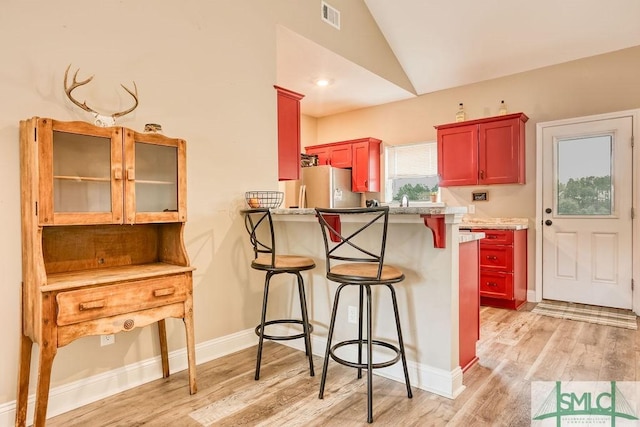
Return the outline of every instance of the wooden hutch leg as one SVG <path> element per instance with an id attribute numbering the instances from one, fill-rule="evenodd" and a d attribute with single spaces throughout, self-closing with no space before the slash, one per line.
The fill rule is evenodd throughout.
<path id="1" fill-rule="evenodd" d="M 165 319 L 162 319 L 157 322 L 158 328 L 160 346 L 161 354 L 162 366 L 163 378 L 169 377 L 170 373 L 169 367 L 168 350 L 166 327 Z"/>
<path id="2" fill-rule="evenodd" d="M 15 423 L 16 427 L 24 427 L 26 423 L 28 396 L 29 382 L 30 373 L 31 357 L 33 342 L 28 336 L 21 334 L 19 362 L 18 388 L 17 393 L 16 414 Z"/>
<path id="3" fill-rule="evenodd" d="M 50 380 L 53 361 L 57 351 L 57 348 L 48 344 L 40 346 L 38 379 L 36 391 L 36 398 L 34 416 L 33 427 L 43 427 L 46 422 L 46 418 L 50 385 Z"/>
<path id="4" fill-rule="evenodd" d="M 190 304 L 185 311 L 185 315 L 184 320 L 186 335 L 189 380 L 190 394 L 194 394 L 197 392 L 196 377 L 195 344 L 193 318 L 193 311 Z"/>

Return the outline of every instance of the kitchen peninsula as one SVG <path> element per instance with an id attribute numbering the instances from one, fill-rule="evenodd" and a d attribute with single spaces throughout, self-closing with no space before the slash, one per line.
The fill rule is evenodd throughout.
<path id="1" fill-rule="evenodd" d="M 459 232 L 459 226 L 467 207 L 448 207 L 440 202 L 427 207 L 391 207 L 385 261 L 402 269 L 407 278 L 396 287 L 411 381 L 413 386 L 454 399 L 464 388 L 459 358 L 459 241 L 474 241 L 483 237 L 483 233 Z M 324 248 L 314 209 L 273 209 L 279 251 L 312 256 L 318 267 L 308 272 L 305 281 L 308 287 L 309 315 L 314 326 L 313 352 L 323 356 L 332 301 L 336 284 L 326 280 Z M 397 338 L 394 323 L 388 321 L 391 308 L 386 294 L 375 292 L 374 303 L 378 305 L 373 321 L 376 338 L 396 342 Z M 357 333 L 356 325 L 348 323 L 346 313 L 339 313 L 335 340 L 350 339 Z M 294 294 L 279 294 L 280 310 L 296 311 L 297 303 Z M 382 375 L 403 382 L 403 376 L 400 364 L 376 371 Z M 345 305 L 357 306 L 357 289 L 346 289 L 341 300 Z M 360 226 L 355 223 L 343 222 L 342 229 Z M 375 355 L 375 359 L 388 360 L 386 355 Z M 278 287 L 283 292 L 290 287 Z"/>

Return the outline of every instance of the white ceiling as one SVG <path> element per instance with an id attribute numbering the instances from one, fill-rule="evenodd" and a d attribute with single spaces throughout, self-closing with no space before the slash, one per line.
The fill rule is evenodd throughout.
<path id="1" fill-rule="evenodd" d="M 461 0 L 364 0 L 371 13 L 415 89 L 418 95 L 504 76 L 634 46 L 640 45 L 640 0 Z M 318 117 L 409 98 L 415 95 L 324 48 L 282 27 L 278 32 L 277 84 L 305 94 L 301 107 L 303 114 Z M 334 81 L 322 89 L 312 84 L 316 78 L 329 75 Z"/>

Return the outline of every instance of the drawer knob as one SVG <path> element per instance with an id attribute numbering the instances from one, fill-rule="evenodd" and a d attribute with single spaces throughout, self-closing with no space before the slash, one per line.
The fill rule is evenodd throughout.
<path id="1" fill-rule="evenodd" d="M 175 288 L 173 287 L 168 288 L 158 289 L 154 290 L 154 296 L 157 297 L 166 296 L 171 295 L 175 293 Z"/>
<path id="2" fill-rule="evenodd" d="M 128 319 L 124 322 L 124 326 L 123 324 L 125 330 L 129 330 L 133 328 L 135 323 L 133 319 Z"/>
<path id="3" fill-rule="evenodd" d="M 95 300 L 97 301 L 81 302 L 79 306 L 80 311 L 84 311 L 88 310 L 104 308 L 105 304 L 104 300 Z"/>

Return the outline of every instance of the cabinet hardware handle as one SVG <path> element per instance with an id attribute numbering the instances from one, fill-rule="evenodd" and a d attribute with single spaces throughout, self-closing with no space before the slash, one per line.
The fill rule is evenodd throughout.
<path id="1" fill-rule="evenodd" d="M 487 237 L 485 238 L 490 239 L 496 239 L 499 237 L 496 235 L 492 235 L 490 234 L 485 236 Z"/>
<path id="2" fill-rule="evenodd" d="M 114 168 L 114 179 L 117 180 L 121 180 L 122 178 L 122 172 L 121 168 Z"/>
<path id="3" fill-rule="evenodd" d="M 157 297 L 166 296 L 171 295 L 175 293 L 175 288 L 171 287 L 171 288 L 158 289 L 154 290 L 154 296 Z"/>
<path id="4" fill-rule="evenodd" d="M 80 311 L 82 311 L 94 309 L 104 308 L 105 304 L 105 300 L 95 300 L 97 301 L 84 302 L 80 302 L 79 307 Z"/>
<path id="5" fill-rule="evenodd" d="M 484 179 L 484 171 L 482 170 L 479 171 L 480 175 L 480 179 Z"/>
<path id="6" fill-rule="evenodd" d="M 135 172 L 133 168 L 128 168 L 127 171 L 127 178 L 130 182 L 131 181 L 135 180 Z"/>
<path id="7" fill-rule="evenodd" d="M 488 255 L 485 257 L 489 260 L 497 260 L 497 257 L 496 256 L 492 256 Z"/>
<path id="8" fill-rule="evenodd" d="M 497 283 L 495 282 L 487 282 L 487 286 L 496 287 L 497 285 Z"/>

